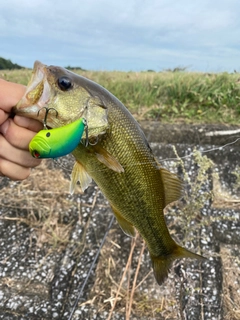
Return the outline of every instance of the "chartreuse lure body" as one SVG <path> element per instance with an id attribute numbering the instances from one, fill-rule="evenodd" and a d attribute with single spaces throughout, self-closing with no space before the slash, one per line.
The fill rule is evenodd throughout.
<path id="1" fill-rule="evenodd" d="M 78 146 L 82 137 L 84 130 L 86 126 L 86 121 L 83 117 L 65 126 L 48 130 L 49 129 L 45 129 L 38 132 L 31 141 L 29 145 L 29 150 L 32 156 L 36 158 L 54 158 L 61 157 L 70 153 Z"/>

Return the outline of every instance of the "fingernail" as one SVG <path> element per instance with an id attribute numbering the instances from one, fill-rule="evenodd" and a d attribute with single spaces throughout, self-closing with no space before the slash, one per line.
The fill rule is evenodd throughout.
<path id="1" fill-rule="evenodd" d="M 4 135 L 6 135 L 6 133 L 8 129 L 10 124 L 10 120 L 6 120 L 0 127 L 0 132 Z"/>

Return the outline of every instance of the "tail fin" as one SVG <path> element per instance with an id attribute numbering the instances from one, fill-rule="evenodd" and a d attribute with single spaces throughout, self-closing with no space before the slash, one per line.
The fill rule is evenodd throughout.
<path id="1" fill-rule="evenodd" d="M 161 285 L 168 276 L 168 273 L 172 263 L 175 259 L 184 258 L 198 259 L 202 260 L 206 259 L 206 258 L 200 255 L 194 253 L 176 244 L 176 247 L 171 254 L 164 256 L 155 256 L 151 255 L 152 264 L 154 273 L 154 275 L 158 284 Z"/>

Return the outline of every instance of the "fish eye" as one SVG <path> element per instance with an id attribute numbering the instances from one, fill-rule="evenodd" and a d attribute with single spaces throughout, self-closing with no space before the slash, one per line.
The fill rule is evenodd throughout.
<path id="1" fill-rule="evenodd" d="M 62 78 L 61 76 L 58 80 L 58 84 L 59 88 L 63 91 L 66 91 L 72 88 L 72 84 L 70 79 L 68 77 L 64 76 Z"/>
<path id="2" fill-rule="evenodd" d="M 46 137 L 50 137 L 51 133 L 50 135 L 50 132 L 47 132 L 46 135 Z"/>

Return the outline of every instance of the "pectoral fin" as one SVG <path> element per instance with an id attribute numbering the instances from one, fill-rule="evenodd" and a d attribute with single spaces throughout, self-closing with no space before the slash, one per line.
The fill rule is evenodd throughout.
<path id="1" fill-rule="evenodd" d="M 134 226 L 123 217 L 112 205 L 112 209 L 117 220 L 124 233 L 126 233 L 128 236 L 133 237 L 135 236 L 135 231 Z"/>
<path id="2" fill-rule="evenodd" d="M 88 187 L 92 180 L 92 179 L 82 165 L 77 161 L 76 161 L 73 168 L 71 176 L 70 191 L 71 195 L 73 193 L 75 188 L 77 184 L 77 182 L 80 182 L 80 184 L 82 192 L 84 192 Z"/>
<path id="3" fill-rule="evenodd" d="M 94 153 L 98 160 L 105 165 L 110 169 L 116 172 L 120 173 L 124 172 L 124 168 L 122 166 L 115 157 L 112 156 L 108 151 L 101 147 L 96 145 L 92 147 Z"/>

